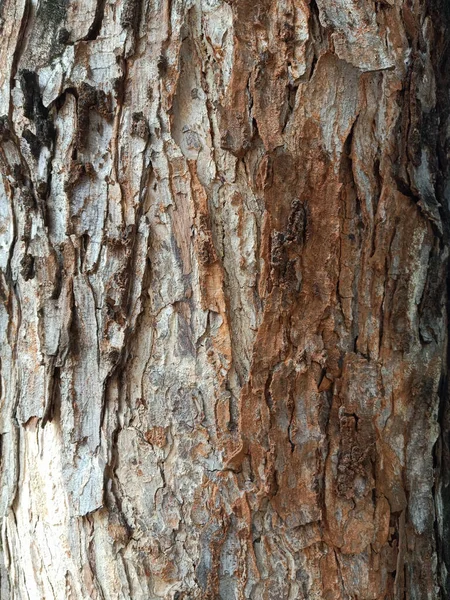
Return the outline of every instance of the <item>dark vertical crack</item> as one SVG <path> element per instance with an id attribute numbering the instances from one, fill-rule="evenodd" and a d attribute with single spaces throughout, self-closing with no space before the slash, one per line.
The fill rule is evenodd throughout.
<path id="1" fill-rule="evenodd" d="M 94 19 L 89 29 L 87 35 L 82 39 L 85 41 L 91 41 L 96 40 L 101 30 L 102 25 L 105 11 L 106 0 L 98 0 L 97 2 L 95 14 Z"/>

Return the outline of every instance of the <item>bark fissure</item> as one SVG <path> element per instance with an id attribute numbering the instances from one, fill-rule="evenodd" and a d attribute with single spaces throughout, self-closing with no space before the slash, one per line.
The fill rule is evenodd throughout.
<path id="1" fill-rule="evenodd" d="M 189 1 L 153 3 L 94 0 L 31 3 L 6 0 L 1 6 L 4 47 L 0 49 L 0 272 L 0 516 L 2 523 L 0 594 L 4 600 L 94 598 L 107 600 L 309 598 L 323 599 L 446 598 L 449 591 L 446 540 L 450 527 L 448 358 L 449 144 L 448 46 L 449 14 L 442 0 L 365 4 L 350 0 Z"/>

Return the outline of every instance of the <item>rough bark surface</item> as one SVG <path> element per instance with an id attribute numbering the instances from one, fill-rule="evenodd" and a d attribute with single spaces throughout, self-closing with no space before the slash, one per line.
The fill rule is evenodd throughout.
<path id="1" fill-rule="evenodd" d="M 358 600 L 449 599 L 450 473 L 450 415 L 447 402 L 447 278 L 449 243 L 449 3 L 435 0 L 4 0 L 0 1 L 0 118 L 1 600 L 152 599 Z"/>

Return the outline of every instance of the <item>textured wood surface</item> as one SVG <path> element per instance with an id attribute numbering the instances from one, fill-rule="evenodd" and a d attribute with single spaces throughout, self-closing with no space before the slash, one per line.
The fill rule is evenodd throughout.
<path id="1" fill-rule="evenodd" d="M 449 598 L 450 420 L 447 404 L 447 279 L 449 242 L 449 67 L 450 9 L 446 0 L 123 0 L 1 0 L 0 5 L 0 437 L 1 600 L 383 600 L 432 600 Z"/>

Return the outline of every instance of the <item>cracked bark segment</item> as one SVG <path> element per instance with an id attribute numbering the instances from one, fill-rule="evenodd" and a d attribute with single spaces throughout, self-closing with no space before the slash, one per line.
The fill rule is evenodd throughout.
<path id="1" fill-rule="evenodd" d="M 331 29 L 331 38 L 334 49 L 338 57 L 352 64 L 363 71 L 373 71 L 392 68 L 396 65 L 392 50 L 389 47 L 389 28 L 385 20 L 385 16 L 389 15 L 392 11 L 389 6 L 383 6 L 380 12 L 373 10 L 373 4 L 367 7 L 352 0 L 340 0 L 334 3 L 329 3 L 323 0 L 317 0 L 322 27 Z"/>
<path id="2" fill-rule="evenodd" d="M 0 52 L 0 517 L 2 521 L 0 596 L 62 600 L 71 598 L 140 599 L 265 598 L 365 599 L 448 596 L 446 539 L 449 527 L 447 355 L 448 185 L 448 71 L 446 63 L 449 16 L 443 2 L 421 3 L 286 0 L 161 2 L 45 1 L 35 5 L 5 0 L 0 7 L 3 42 Z"/>
<path id="3" fill-rule="evenodd" d="M 88 138 L 90 129 L 90 111 L 95 108 L 100 115 L 107 120 L 111 120 L 112 117 L 110 103 L 110 99 L 103 90 L 96 89 L 91 85 L 86 82 L 82 82 L 78 91 L 78 104 L 77 145 L 81 151 L 85 148 L 88 142 Z"/>

